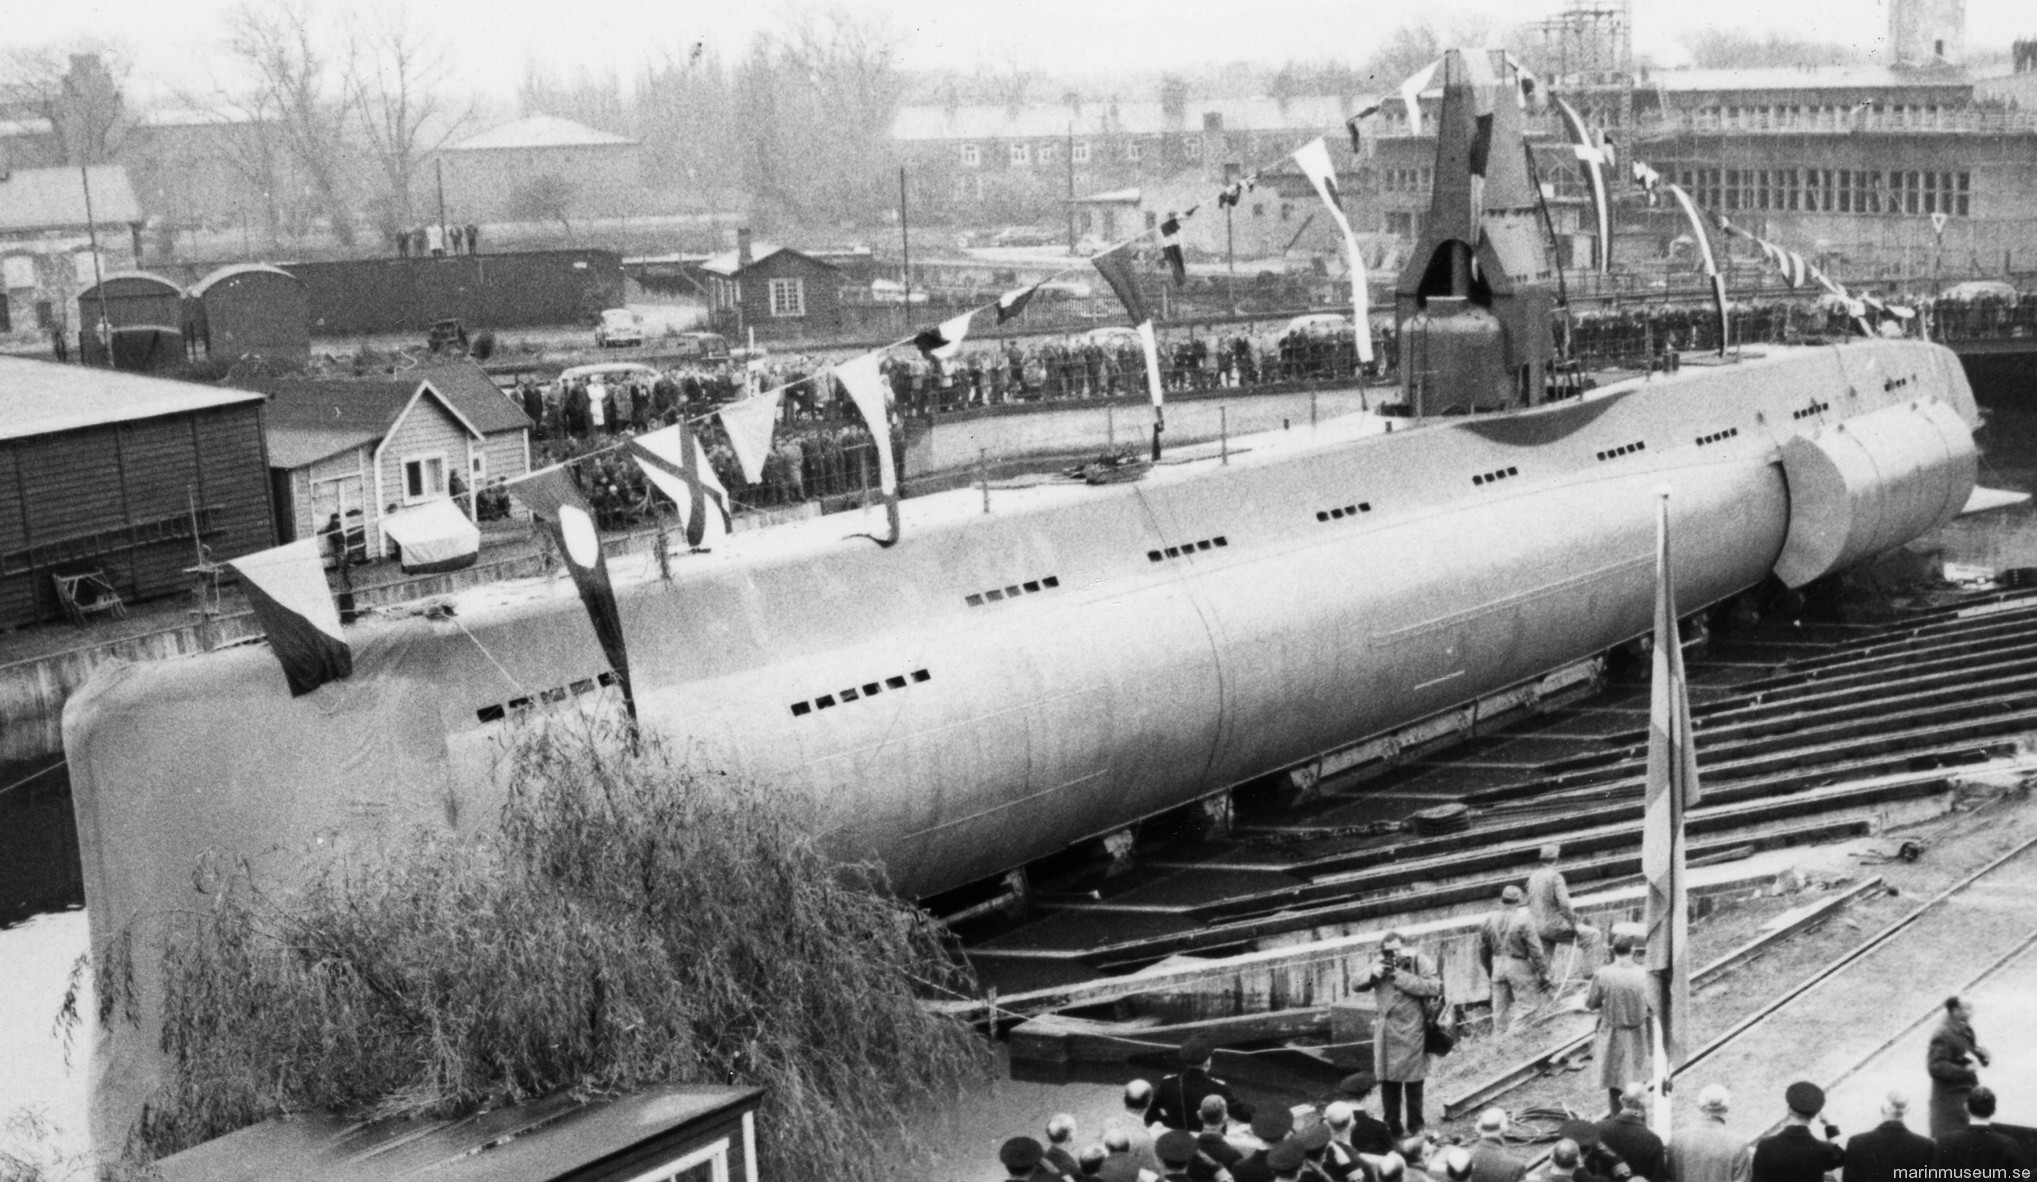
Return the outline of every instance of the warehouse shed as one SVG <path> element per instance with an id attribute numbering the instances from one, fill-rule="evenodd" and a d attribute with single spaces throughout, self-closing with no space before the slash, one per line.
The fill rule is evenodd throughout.
<path id="1" fill-rule="evenodd" d="M 302 280 L 285 270 L 264 264 L 239 264 L 222 267 L 208 274 L 191 288 L 185 309 L 192 340 L 211 358 L 232 361 L 251 356 L 302 363 L 309 355 L 309 310 Z"/>
<path id="2" fill-rule="evenodd" d="M 62 615 L 55 578 L 94 571 L 127 601 L 171 594 L 194 587 L 189 569 L 204 561 L 219 562 L 274 545 L 260 394 L 27 359 L 0 357 L 0 628 L 13 628 Z"/>
<path id="3" fill-rule="evenodd" d="M 167 277 L 140 271 L 128 271 L 112 273 L 78 294 L 76 323 L 80 326 L 80 358 L 87 365 L 105 365 L 105 346 L 96 330 L 103 314 L 111 329 L 111 340 L 118 369 L 149 371 L 186 360 L 183 289 Z"/>

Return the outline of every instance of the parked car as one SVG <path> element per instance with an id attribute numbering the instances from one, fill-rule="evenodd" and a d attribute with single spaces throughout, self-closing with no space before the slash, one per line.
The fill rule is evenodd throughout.
<path id="1" fill-rule="evenodd" d="M 468 335 L 462 322 L 457 319 L 445 319 L 433 323 L 428 330 L 427 346 L 430 352 L 436 353 L 448 348 L 456 347 L 462 354 L 466 351 L 468 344 Z"/>
<path id="2" fill-rule="evenodd" d="M 685 359 L 716 363 L 729 361 L 731 354 L 730 347 L 725 337 L 717 333 L 705 332 L 682 332 L 673 339 L 675 352 Z"/>
<path id="3" fill-rule="evenodd" d="M 645 339 L 640 316 L 628 309 L 620 308 L 601 311 L 595 330 L 595 343 L 601 348 L 636 346 L 642 345 Z"/>
<path id="4" fill-rule="evenodd" d="M 1974 302 L 1984 300 L 1999 301 L 2014 307 L 2020 298 L 2020 292 L 2013 284 L 1998 280 L 1970 280 L 1953 285 L 1945 290 L 1942 299 L 1961 302 Z"/>
<path id="5" fill-rule="evenodd" d="M 873 303 L 894 304 L 908 303 L 908 294 L 904 284 L 899 281 L 885 278 L 872 279 L 870 287 L 870 295 Z M 927 302 L 929 294 L 925 288 L 915 287 L 909 292 L 909 303 L 918 304 Z"/>
<path id="6" fill-rule="evenodd" d="M 1032 227 L 1021 227 L 1015 226 L 1006 228 L 996 233 L 992 245 L 999 247 L 1026 247 L 1049 246 L 1056 244 L 1060 239 L 1053 231 Z"/>

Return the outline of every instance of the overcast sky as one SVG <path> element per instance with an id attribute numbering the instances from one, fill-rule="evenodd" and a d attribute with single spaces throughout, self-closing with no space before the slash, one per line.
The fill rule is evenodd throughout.
<path id="1" fill-rule="evenodd" d="M 1554 14 L 1563 0 L 1431 0 L 1403 5 L 1360 0 L 897 0 L 850 0 L 846 8 L 886 19 L 901 36 L 905 65 L 995 69 L 1012 60 L 1041 71 L 1105 72 L 1119 67 L 1148 71 L 1208 62 L 1361 59 L 1400 24 L 1433 14 L 1446 26 L 1462 18 L 1510 24 Z M 462 80 L 478 91 L 509 97 L 529 56 L 556 63 L 567 71 L 612 66 L 626 78 L 646 56 L 679 52 L 701 40 L 733 57 L 756 35 L 788 20 L 804 4 L 770 0 L 410 0 L 414 16 L 457 38 Z M 224 65 L 216 43 L 233 0 L 1 0 L 0 45 L 35 45 L 90 35 L 118 37 L 131 49 L 137 93 L 203 84 L 209 62 Z M 1877 50 L 1886 26 L 1886 0 L 1634 0 L 1636 49 L 1668 65 L 1678 62 L 1680 40 L 1707 25 L 1856 44 Z M 2003 47 L 2014 37 L 2037 36 L 2037 5 L 2030 0 L 1966 0 L 1969 47 Z"/>

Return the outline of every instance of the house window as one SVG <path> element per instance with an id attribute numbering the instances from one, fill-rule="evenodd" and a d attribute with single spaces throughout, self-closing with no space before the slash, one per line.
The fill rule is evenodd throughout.
<path id="1" fill-rule="evenodd" d="M 1009 147 L 1009 155 L 1010 163 L 1015 166 L 1024 166 L 1030 162 L 1030 149 L 1028 144 L 1022 143 L 1012 143 Z"/>
<path id="2" fill-rule="evenodd" d="M 803 317 L 806 313 L 804 302 L 803 280 L 798 278 L 769 279 L 769 301 L 771 315 L 775 317 Z"/>
<path id="3" fill-rule="evenodd" d="M 485 452 L 477 451 L 472 454 L 470 462 L 471 471 L 470 487 L 479 488 L 485 483 L 487 465 Z"/>
<path id="4" fill-rule="evenodd" d="M 1960 172 L 1955 175 L 1956 187 L 1953 212 L 1959 216 L 1969 216 L 1969 205 L 1970 173 Z"/>
<path id="5" fill-rule="evenodd" d="M 54 316 L 54 309 L 53 302 L 48 300 L 37 300 L 34 305 L 35 321 L 38 330 L 48 330 L 53 326 Z"/>
<path id="6" fill-rule="evenodd" d="M 1136 140 L 1128 140 L 1125 145 L 1124 152 L 1126 160 L 1135 162 L 1141 160 L 1142 145 Z"/>
<path id="7" fill-rule="evenodd" d="M 1185 144 L 1186 157 L 1189 161 L 1198 162 L 1203 159 L 1203 144 L 1201 138 L 1189 138 Z"/>
<path id="8" fill-rule="evenodd" d="M 441 454 L 437 455 L 406 458 L 402 462 L 404 481 L 404 503 L 411 504 L 443 497 L 446 491 L 445 457 Z"/>
<path id="9" fill-rule="evenodd" d="M 964 167 L 978 167 L 981 163 L 981 154 L 979 146 L 972 144 L 964 144 L 959 147 L 960 161 Z"/>
<path id="10" fill-rule="evenodd" d="M 35 261 L 33 257 L 28 255 L 12 255 L 7 257 L 0 264 L 0 272 L 4 272 L 4 286 L 8 289 L 34 288 L 37 284 Z"/>
<path id="11" fill-rule="evenodd" d="M 1086 141 L 1076 141 L 1071 148 L 1071 158 L 1074 164 L 1087 164 L 1090 159 L 1090 144 Z"/>
<path id="12" fill-rule="evenodd" d="M 1054 164 L 1056 155 L 1056 146 L 1050 142 L 1039 145 L 1035 153 L 1035 159 L 1038 164 L 1044 166 Z"/>

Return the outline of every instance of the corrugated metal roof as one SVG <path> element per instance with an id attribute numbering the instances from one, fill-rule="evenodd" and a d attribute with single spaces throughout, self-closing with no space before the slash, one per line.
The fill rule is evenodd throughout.
<path id="1" fill-rule="evenodd" d="M 87 223 L 84 187 L 78 168 L 33 168 L 12 170 L 0 184 L 0 233 L 86 227 Z M 90 178 L 93 220 L 109 227 L 143 220 L 124 166 L 102 165 L 87 169 Z"/>
<path id="2" fill-rule="evenodd" d="M 497 126 L 445 148 L 447 152 L 558 147 L 632 145 L 639 141 L 592 128 L 568 119 L 541 114 L 528 116 Z"/>
<path id="3" fill-rule="evenodd" d="M 1219 117 L 1223 131 L 1316 131 L 1339 128 L 1346 117 L 1371 102 L 1368 96 L 1300 96 L 1282 102 L 1270 97 L 1189 100 L 1179 118 L 1170 119 L 1160 101 L 1089 102 L 1076 107 L 1059 103 L 1035 103 L 1013 108 L 1003 105 L 918 105 L 901 108 L 892 125 L 892 139 L 900 141 L 930 141 L 1008 138 L 1043 138 L 1121 134 L 1154 134 L 1201 130 L 1209 113 Z"/>
<path id="4" fill-rule="evenodd" d="M 0 357 L 0 439 L 15 439 L 261 401 L 261 393 L 170 380 L 132 373 L 11 357 Z"/>
<path id="5" fill-rule="evenodd" d="M 1674 92 L 1755 90 L 1934 88 L 1970 85 L 1970 75 L 1957 67 L 1897 70 L 1884 65 L 1864 65 L 1722 69 L 1692 69 L 1655 72 L 1648 80 L 1662 90 Z"/>

